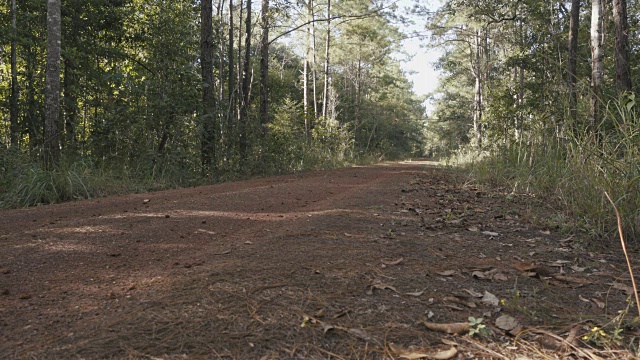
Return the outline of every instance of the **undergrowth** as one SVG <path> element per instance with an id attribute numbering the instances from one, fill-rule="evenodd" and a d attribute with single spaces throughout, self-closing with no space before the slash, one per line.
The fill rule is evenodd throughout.
<path id="1" fill-rule="evenodd" d="M 241 171 L 233 168 L 219 169 L 216 177 L 203 176 L 197 171 L 177 161 L 157 161 L 155 166 L 148 166 L 149 161 L 98 164 L 89 160 L 79 160 L 63 159 L 58 168 L 52 171 L 45 170 L 38 161 L 19 151 L 0 148 L 0 208 L 15 208 L 49 204 L 81 199 L 102 197 L 112 195 L 144 192 L 216 183 L 241 179 L 251 176 L 260 176 L 293 173 L 304 171 L 335 168 L 383 160 L 385 155 L 369 155 L 357 157 L 352 154 L 347 134 L 342 133 L 324 134 L 315 131 L 313 141 L 299 141 L 301 138 L 277 138 L 278 134 L 274 131 L 269 142 L 255 147 L 254 160 Z"/>
<path id="2" fill-rule="evenodd" d="M 628 96 L 621 101 L 609 103 L 606 109 L 606 115 L 595 131 L 589 130 L 574 134 L 567 139 L 555 139 L 551 141 L 532 141 L 527 145 L 515 145 L 483 152 L 471 151 L 460 153 L 450 161 L 463 166 L 475 181 L 495 186 L 502 186 L 512 194 L 530 194 L 557 210 L 557 215 L 546 221 L 578 228 L 588 233 L 591 240 L 606 238 L 613 239 L 616 231 L 616 217 L 604 194 L 605 190 L 611 195 L 622 216 L 624 230 L 632 244 L 637 246 L 640 239 L 640 119 L 633 96 Z"/>

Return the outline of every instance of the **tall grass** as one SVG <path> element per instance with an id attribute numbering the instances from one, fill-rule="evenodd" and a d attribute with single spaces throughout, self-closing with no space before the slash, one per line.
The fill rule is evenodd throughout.
<path id="1" fill-rule="evenodd" d="M 612 238 L 617 228 L 615 215 L 603 192 L 609 193 L 619 209 L 623 220 L 623 226 L 628 238 L 637 244 L 640 239 L 640 117 L 636 110 L 635 97 L 629 96 L 619 101 L 608 103 L 604 118 L 597 128 L 580 132 L 565 141 L 541 142 L 526 146 L 512 146 L 486 154 L 457 158 L 468 160 L 464 167 L 480 182 L 504 186 L 512 193 L 529 193 L 545 199 L 547 205 L 555 205 L 558 217 L 566 224 L 582 229 L 590 234 L 590 239 Z"/>

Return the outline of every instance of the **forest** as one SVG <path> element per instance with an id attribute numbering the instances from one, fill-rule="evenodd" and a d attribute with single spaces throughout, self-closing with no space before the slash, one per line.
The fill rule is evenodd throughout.
<path id="1" fill-rule="evenodd" d="M 0 4 L 0 206 L 19 207 L 114 194 L 203 184 L 248 177 L 334 167 L 363 162 L 429 156 L 464 164 L 476 181 L 502 184 L 513 194 L 544 194 L 565 211 L 550 223 L 572 224 L 599 238 L 616 230 L 615 216 L 605 194 L 611 195 L 623 217 L 623 226 L 633 237 L 640 228 L 640 132 L 635 93 L 640 74 L 637 55 L 638 1 L 444 0 L 437 5 L 418 0 L 409 7 L 390 1 L 364 0 L 270 0 L 215 0 L 55 0 L 6 1 Z M 401 65 L 401 42 L 409 37 L 443 53 L 434 65 L 441 73 L 438 88 L 431 96 L 433 110 L 427 115 L 424 99 L 416 95 Z M 423 30 L 415 33 L 403 29 L 412 18 Z"/>
<path id="2" fill-rule="evenodd" d="M 258 175 L 285 173 L 422 154 L 424 109 L 396 60 L 401 33 L 395 23 L 394 7 L 367 0 L 293 2 L 245 1 L 133 0 L 47 1 L 8 1 L 1 4 L 0 113 L 0 149 L 2 201 L 3 206 L 21 206 L 55 202 L 110 193 L 194 185 Z"/>

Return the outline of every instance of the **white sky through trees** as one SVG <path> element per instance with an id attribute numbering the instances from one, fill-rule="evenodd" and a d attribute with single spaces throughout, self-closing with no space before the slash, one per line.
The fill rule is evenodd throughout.
<path id="1" fill-rule="evenodd" d="M 437 49 L 426 48 L 428 37 L 413 37 L 403 41 L 403 50 L 414 57 L 410 61 L 402 63 L 402 67 L 407 73 L 407 77 L 412 82 L 415 93 L 419 95 L 425 95 L 434 91 L 438 83 L 438 72 L 434 70 L 432 65 L 439 57 L 442 53 Z M 415 31 L 425 35 L 425 27 L 426 19 L 410 14 L 409 11 L 417 1 L 420 5 L 426 6 L 429 11 L 435 11 L 441 4 L 441 0 L 400 0 L 397 2 L 399 10 L 415 23 L 403 29 L 407 32 L 411 32 Z M 426 101 L 427 112 L 431 112 L 432 108 L 429 101 Z"/>

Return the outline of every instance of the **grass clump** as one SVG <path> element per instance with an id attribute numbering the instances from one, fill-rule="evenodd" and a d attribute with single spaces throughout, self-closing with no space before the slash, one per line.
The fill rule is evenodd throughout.
<path id="1" fill-rule="evenodd" d="M 568 222 L 570 226 L 579 228 L 589 233 L 591 239 L 607 238 L 613 240 L 617 227 L 616 217 L 604 195 L 605 191 L 610 194 L 621 214 L 624 230 L 630 240 L 637 244 L 640 234 L 640 118 L 633 95 L 607 105 L 604 120 L 595 128 L 590 128 L 563 139 L 557 137 L 550 141 L 531 141 L 527 144 L 513 145 L 484 152 L 469 152 L 453 160 L 461 165 L 478 181 L 494 186 L 503 186 L 511 194 L 526 193 L 541 198 L 557 212 L 553 219 Z"/>

